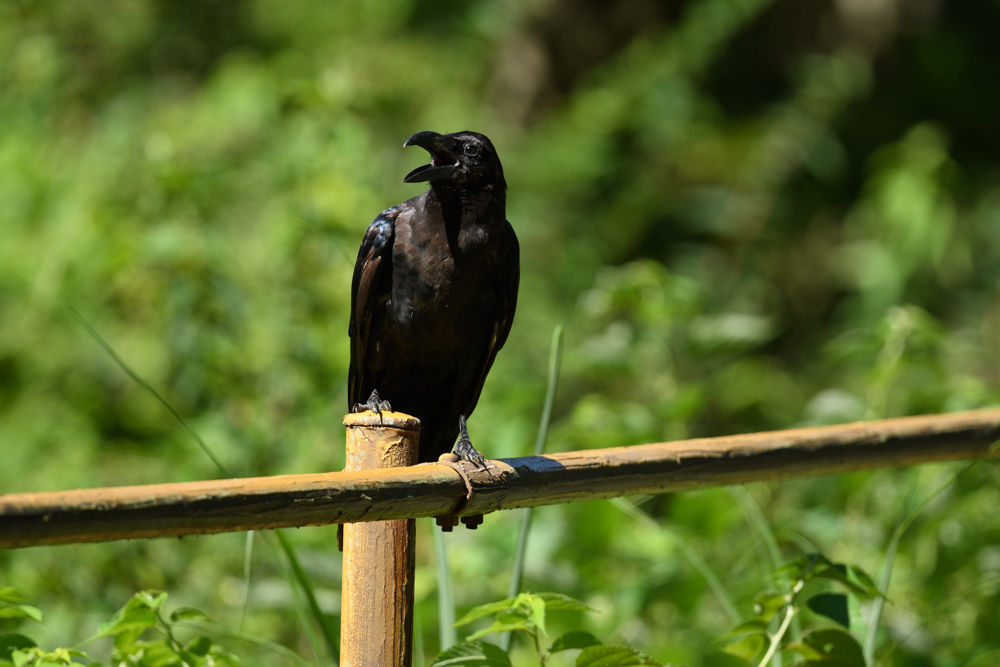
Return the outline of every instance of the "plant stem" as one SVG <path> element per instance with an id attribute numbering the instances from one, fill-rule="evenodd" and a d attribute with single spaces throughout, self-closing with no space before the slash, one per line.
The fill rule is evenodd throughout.
<path id="1" fill-rule="evenodd" d="M 545 667 L 547 661 L 541 649 L 537 632 L 533 632 L 529 630 L 527 631 L 531 636 L 533 640 L 535 645 L 536 651 L 539 657 L 541 667 Z"/>
<path id="2" fill-rule="evenodd" d="M 758 667 L 762 667 L 768 663 L 778 652 L 781 642 L 791 623 L 796 613 L 795 600 L 796 595 L 801 591 L 805 584 L 805 577 L 796 581 L 788 596 L 785 615 L 779 628 L 771 637 L 771 643 L 765 655 L 760 662 Z"/>
<path id="3" fill-rule="evenodd" d="M 781 641 L 791 622 L 795 614 L 795 609 L 793 604 L 789 603 L 786 608 L 786 613 L 781 625 L 776 632 L 771 638 L 771 643 L 766 654 L 759 663 L 759 667 L 762 667 L 768 663 L 776 653 L 780 647 Z"/>

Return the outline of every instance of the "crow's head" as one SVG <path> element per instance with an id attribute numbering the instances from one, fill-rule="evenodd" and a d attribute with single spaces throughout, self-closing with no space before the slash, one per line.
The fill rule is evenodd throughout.
<path id="1" fill-rule="evenodd" d="M 403 180 L 408 183 L 429 181 L 433 184 L 452 185 L 463 188 L 480 189 L 498 186 L 505 189 L 502 167 L 492 143 L 485 135 L 468 131 L 444 135 L 430 131 L 423 131 L 413 135 L 406 140 L 403 147 L 420 146 L 432 155 L 432 162 L 410 172 Z"/>

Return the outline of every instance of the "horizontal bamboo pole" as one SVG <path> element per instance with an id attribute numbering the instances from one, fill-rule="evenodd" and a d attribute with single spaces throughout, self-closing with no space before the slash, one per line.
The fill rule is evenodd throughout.
<path id="1" fill-rule="evenodd" d="M 638 494 L 671 492 L 704 487 L 996 456 L 1000 430 L 1000 409 L 985 410 L 624 447 L 490 461 L 485 471 L 463 465 L 467 480 L 451 466 L 436 464 L 367 471 L 296 475 L 70 491 L 0 495 L 0 548 L 173 536 L 457 514 L 464 516 L 499 510 Z M 467 499 L 467 483 L 475 490 Z"/>

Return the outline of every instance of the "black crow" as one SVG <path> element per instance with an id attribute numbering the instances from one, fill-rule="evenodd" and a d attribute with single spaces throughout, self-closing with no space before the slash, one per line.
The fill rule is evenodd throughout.
<path id="1" fill-rule="evenodd" d="M 409 136 L 403 146 L 419 146 L 431 153 L 431 163 L 415 169 L 403 179 L 407 183 L 430 182 L 428 191 L 379 214 L 369 227 L 362 242 L 353 277 L 350 326 L 351 352 L 348 393 L 350 411 L 395 409 L 421 419 L 419 461 L 433 461 L 453 448 L 458 457 L 483 466 L 484 461 L 469 439 L 466 421 L 476 407 L 487 375 L 510 330 L 515 310 L 519 281 L 519 244 L 505 213 L 506 187 L 501 163 L 488 137 L 468 131 L 444 135 L 426 131 Z"/>

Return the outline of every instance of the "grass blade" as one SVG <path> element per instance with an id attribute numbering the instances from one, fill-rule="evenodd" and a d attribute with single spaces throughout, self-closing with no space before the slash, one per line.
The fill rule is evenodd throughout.
<path id="1" fill-rule="evenodd" d="M 191 629 L 208 634 L 228 637 L 265 647 L 281 655 L 300 667 L 312 667 L 307 661 L 290 649 L 273 641 L 238 631 L 228 630 L 215 624 L 207 625 L 199 623 L 179 622 L 177 626 Z"/>
<path id="2" fill-rule="evenodd" d="M 953 485 L 963 475 L 978 465 L 994 452 L 1000 448 L 1000 440 L 991 444 L 984 454 L 970 462 L 959 470 L 948 480 L 926 497 L 900 520 L 891 538 L 887 550 L 884 567 L 880 577 L 878 586 L 881 596 L 874 601 L 862 651 L 867 665 L 873 665 L 877 635 L 886 596 L 899 543 L 902 537 L 908 528 L 931 502 Z"/>
<path id="3" fill-rule="evenodd" d="M 455 618 L 454 602 L 451 588 L 450 569 L 447 554 L 445 535 L 436 525 L 432 525 L 432 531 L 434 538 L 437 565 L 438 585 L 439 646 L 441 652 L 457 643 L 457 632 L 454 626 Z"/>
<path id="4" fill-rule="evenodd" d="M 534 451 L 534 456 L 540 456 L 544 454 L 547 440 L 551 416 L 561 363 L 563 343 L 563 327 L 559 325 L 554 329 L 551 343 L 546 395 L 540 420 Z M 523 573 L 525 553 L 533 508 L 527 508 L 522 511 L 522 519 L 518 542 L 515 553 L 511 584 L 509 588 L 508 597 L 515 597 L 520 591 L 520 585 Z"/>
<path id="5" fill-rule="evenodd" d="M 554 330 L 551 343 L 546 395 L 544 400 L 534 452 L 535 457 L 544 454 L 561 363 L 564 334 L 563 325 L 557 325 Z M 519 593 L 525 564 L 524 560 L 533 512 L 533 508 L 521 509 L 521 522 L 518 541 L 515 551 L 508 597 L 515 597 Z M 512 635 L 509 631 L 500 635 L 499 644 L 504 651 L 509 651 Z"/>
<path id="6" fill-rule="evenodd" d="M 197 433 L 177 411 L 148 383 L 132 369 L 128 365 L 98 333 L 77 310 L 68 304 L 65 304 L 71 312 L 96 342 L 129 377 L 158 401 L 188 433 L 196 443 L 215 465 L 224 477 L 233 477 L 228 470 Z"/>
<path id="7" fill-rule="evenodd" d="M 281 529 L 274 529 L 274 533 L 291 569 L 292 580 L 297 583 L 300 590 L 305 597 L 308 608 L 314 620 L 320 627 L 331 661 L 334 665 L 339 662 L 339 627 L 335 629 L 328 626 L 325 616 L 319 606 L 312 583 L 301 566 L 294 547 Z M 311 624 L 305 624 L 308 632 Z M 317 642 L 313 636 L 314 649 Z M 322 652 L 317 652 L 318 657 L 322 657 Z"/>
<path id="8" fill-rule="evenodd" d="M 961 605 L 969 604 L 971 595 L 985 589 L 984 594 L 990 596 L 1000 581 L 1000 574 L 985 577 L 948 597 L 936 605 L 922 618 L 920 623 L 911 629 L 908 634 L 901 636 L 896 636 L 889 647 L 883 653 L 881 658 L 885 658 L 900 645 L 904 645 L 912 637 L 929 624 L 932 620 L 945 613 L 954 614 L 953 607 Z"/>
<path id="9" fill-rule="evenodd" d="M 647 527 L 667 533 L 675 544 L 680 552 L 704 579 L 721 605 L 733 624 L 738 624 L 742 619 L 731 597 L 722 582 L 707 563 L 689 543 L 673 530 L 662 525 L 626 498 L 619 497 L 610 499 L 610 503 Z"/>
<path id="10" fill-rule="evenodd" d="M 76 309 L 66 302 L 65 305 L 95 341 L 126 375 L 158 401 L 189 435 L 224 477 L 233 477 L 227 467 L 218 459 L 200 436 L 166 399 L 130 367 Z M 293 586 L 297 583 L 305 597 L 314 620 L 323 631 L 323 635 L 334 663 L 338 661 L 339 637 L 327 628 L 324 617 L 318 606 L 312 586 L 301 567 L 295 553 L 294 548 L 280 530 L 274 530 L 291 570 L 286 572 L 286 577 Z M 304 629 L 312 644 L 317 657 L 321 658 L 323 654 L 307 619 L 303 619 Z M 268 540 L 264 543 L 275 553 L 274 545 Z"/>

